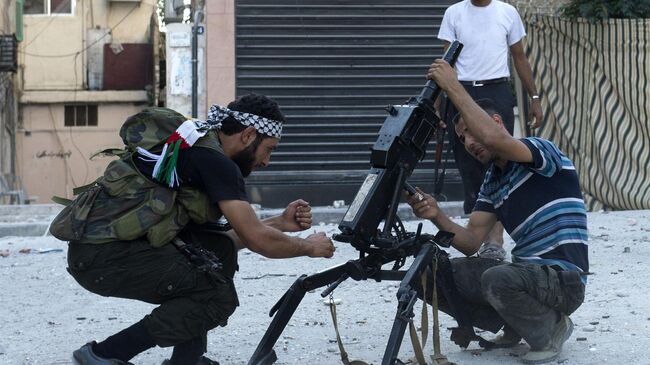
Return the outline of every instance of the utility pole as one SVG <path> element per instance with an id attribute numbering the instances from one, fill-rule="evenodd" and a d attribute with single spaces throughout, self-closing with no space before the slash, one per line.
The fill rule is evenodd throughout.
<path id="1" fill-rule="evenodd" d="M 204 32 L 204 27 L 199 25 L 203 17 L 203 11 L 196 9 L 193 17 L 192 36 L 192 98 L 192 118 L 198 118 L 198 35 L 203 34 Z"/>
<path id="2" fill-rule="evenodd" d="M 16 159 L 17 107 L 16 89 L 17 55 L 18 42 L 23 40 L 22 22 L 23 0 L 18 0 L 14 2 L 5 2 L 0 5 L 0 13 L 5 14 L 0 20 L 0 101 L 2 101 L 0 105 L 0 175 L 8 175 L 12 178 L 11 185 L 16 172 Z"/>

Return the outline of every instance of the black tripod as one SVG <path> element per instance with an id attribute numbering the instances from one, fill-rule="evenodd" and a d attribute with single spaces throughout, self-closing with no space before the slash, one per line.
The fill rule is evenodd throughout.
<path id="1" fill-rule="evenodd" d="M 270 315 L 275 316 L 249 362 L 249 365 L 261 365 L 272 364 L 277 358 L 273 347 L 307 291 L 328 286 L 321 296 L 327 296 L 345 279 L 364 280 L 368 279 L 401 281 L 397 294 L 398 306 L 393 326 L 382 362 L 383 365 L 395 365 L 406 326 L 414 315 L 413 307 L 417 299 L 418 280 L 427 267 L 435 260 L 446 259 L 446 252 L 437 247 L 449 247 L 453 234 L 441 231 L 435 236 L 421 234 L 422 224 L 415 233 L 408 233 L 396 213 L 401 194 L 405 190 L 413 195 L 418 193 L 406 181 L 419 161 L 423 160 L 430 138 L 435 134 L 440 121 L 434 110 L 434 103 L 442 91 L 431 79 L 425 85 L 419 96 L 410 99 L 406 105 L 395 105 L 387 108 L 388 116 L 379 132 L 379 136 L 371 151 L 371 169 L 338 227 L 342 233 L 334 236 L 335 240 L 349 243 L 360 251 L 360 258 L 309 276 L 303 275 L 295 282 L 271 310 Z M 448 47 L 443 59 L 453 66 L 463 46 L 456 41 Z M 400 271 L 409 256 L 415 256 L 414 261 L 406 271 Z M 382 270 L 383 264 L 394 262 L 392 270 Z M 383 220 L 384 224 L 382 232 L 377 229 Z"/>
<path id="2" fill-rule="evenodd" d="M 453 236 L 446 232 L 440 232 L 435 237 L 421 233 L 422 224 L 419 225 L 417 233 L 405 233 L 399 220 L 395 227 L 401 230 L 395 237 L 395 245 L 391 248 L 374 249 L 366 254 L 362 252 L 359 258 L 312 275 L 304 275 L 298 278 L 271 310 L 270 315 L 275 315 L 270 325 L 250 360 L 248 365 L 261 365 L 272 364 L 278 359 L 273 347 L 307 291 L 327 286 L 320 296 L 325 297 L 347 278 L 359 281 L 367 279 L 401 281 L 397 294 L 398 304 L 396 315 L 382 362 L 383 365 L 395 364 L 405 330 L 410 320 L 414 316 L 413 307 L 417 299 L 417 290 L 420 277 L 426 268 L 441 255 L 446 255 L 445 251 L 439 249 L 438 246 L 448 247 Z M 416 257 L 408 270 L 397 270 L 405 264 L 406 258 L 413 255 Z M 382 265 L 394 262 L 393 270 L 381 270 Z"/>
<path id="3" fill-rule="evenodd" d="M 418 298 L 416 288 L 420 286 L 419 279 L 424 271 L 434 260 L 438 261 L 444 254 L 446 259 L 447 253 L 437 247 L 449 247 L 454 234 L 440 230 L 436 236 L 421 233 L 422 223 L 415 234 L 407 232 L 396 213 L 401 193 L 403 189 L 410 193 L 416 192 L 405 180 L 404 168 L 399 166 L 390 177 L 371 179 L 373 185 L 378 181 L 391 182 L 393 189 L 385 214 L 383 231 L 378 231 L 368 240 L 358 240 L 359 236 L 354 234 L 354 230 L 342 230 L 346 232 L 333 236 L 336 240 L 350 243 L 360 251 L 360 258 L 309 276 L 305 275 L 298 278 L 271 310 L 270 315 L 275 316 L 250 360 L 248 365 L 263 365 L 272 364 L 278 359 L 273 347 L 307 291 L 327 286 L 320 296 L 327 297 L 340 283 L 349 278 L 359 281 L 367 279 L 401 281 L 397 294 L 398 306 L 392 329 L 382 362 L 383 365 L 392 365 L 396 363 L 399 350 L 408 323 L 414 316 L 413 307 Z M 407 271 L 399 270 L 410 256 L 416 257 Z M 392 270 L 382 270 L 382 265 L 394 262 Z M 353 221 L 368 222 L 367 218 L 354 217 Z M 363 201 L 369 197 L 364 194 Z M 365 232 L 369 230 L 360 229 Z"/>

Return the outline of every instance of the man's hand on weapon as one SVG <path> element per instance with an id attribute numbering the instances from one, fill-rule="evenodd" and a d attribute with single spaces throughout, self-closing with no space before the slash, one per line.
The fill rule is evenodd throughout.
<path id="1" fill-rule="evenodd" d="M 299 199 L 290 203 L 283 212 L 281 216 L 281 221 L 282 231 L 287 232 L 293 232 L 302 231 L 311 227 L 312 221 L 312 212 L 309 203 L 301 199 Z"/>
<path id="2" fill-rule="evenodd" d="M 415 215 L 420 218 L 425 219 L 432 220 L 436 218 L 440 212 L 440 209 L 438 205 L 436 200 L 429 194 L 424 193 L 420 188 L 416 188 L 417 194 L 412 195 L 408 197 L 407 202 L 412 208 Z"/>
<path id="3" fill-rule="evenodd" d="M 458 84 L 458 80 L 456 72 L 447 62 L 441 59 L 436 59 L 432 64 L 429 69 L 427 73 L 427 78 L 436 82 L 437 85 L 443 90 L 447 91 L 453 84 Z"/>
<path id="4" fill-rule="evenodd" d="M 305 238 L 310 244 L 311 252 L 308 257 L 320 257 L 331 258 L 333 255 L 336 249 L 333 243 L 329 237 L 323 232 L 317 232 L 319 233 L 314 233 Z"/>

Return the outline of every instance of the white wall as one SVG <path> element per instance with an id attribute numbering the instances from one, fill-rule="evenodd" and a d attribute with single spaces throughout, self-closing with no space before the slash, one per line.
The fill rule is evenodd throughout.
<path id="1" fill-rule="evenodd" d="M 166 106 L 190 118 L 192 109 L 192 52 L 191 47 L 192 37 L 191 24 L 173 23 L 167 25 L 166 44 L 166 68 L 167 72 L 166 89 Z M 206 116 L 205 68 L 205 35 L 200 35 L 198 41 L 199 41 L 198 56 L 198 112 L 197 117 L 203 120 Z"/>

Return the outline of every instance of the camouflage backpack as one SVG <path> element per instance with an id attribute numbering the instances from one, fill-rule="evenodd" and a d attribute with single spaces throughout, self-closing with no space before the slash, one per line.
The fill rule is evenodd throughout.
<path id="1" fill-rule="evenodd" d="M 154 247 L 163 246 L 176 236 L 190 220 L 200 224 L 220 219 L 220 212 L 211 204 L 204 193 L 194 188 L 182 186 L 176 190 L 155 182 L 143 175 L 133 164 L 133 158 L 139 157 L 136 151 L 138 147 L 158 154 L 166 140 L 186 118 L 171 109 L 163 108 L 149 108 L 128 118 L 120 129 L 120 136 L 126 146 L 120 150 L 106 150 L 101 152 L 121 157 L 109 164 L 103 175 L 85 188 L 53 221 L 50 228 L 52 235 L 62 240 L 89 243 L 103 243 L 121 240 L 131 240 L 145 236 Z M 195 146 L 212 149 L 224 153 L 215 132 L 211 131 L 196 142 Z"/>

